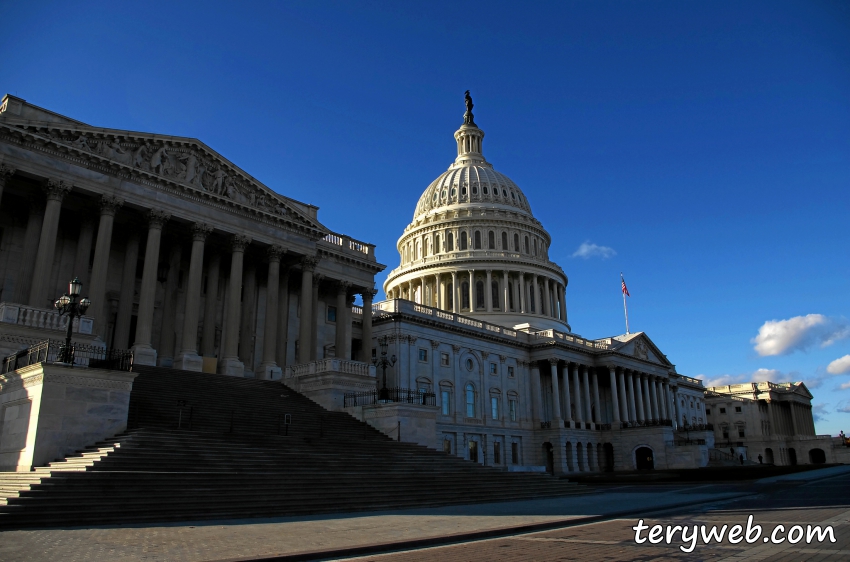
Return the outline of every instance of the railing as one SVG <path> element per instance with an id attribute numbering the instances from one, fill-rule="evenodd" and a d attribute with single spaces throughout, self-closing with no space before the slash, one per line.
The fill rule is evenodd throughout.
<path id="1" fill-rule="evenodd" d="M 53 340 L 46 340 L 42 342 L 7 357 L 3 360 L 2 375 L 27 366 L 44 362 L 49 363 L 58 362 L 72 366 L 121 371 L 131 371 L 133 355 L 131 351 L 119 350 L 110 350 L 96 346 L 77 343 L 72 343 L 70 349 L 66 351 L 64 342 Z"/>
<path id="2" fill-rule="evenodd" d="M 706 445 L 706 439 L 681 439 L 679 440 L 675 440 L 670 443 L 674 446 L 679 446 L 700 445 Z"/>
<path id="3" fill-rule="evenodd" d="M 676 429 L 680 433 L 685 433 L 689 431 L 714 431 L 713 424 L 709 423 L 703 424 L 698 424 L 683 426 L 685 425 L 681 425 Z"/>
<path id="4" fill-rule="evenodd" d="M 457 251 L 443 252 L 427 256 L 417 259 L 409 261 L 390 271 L 388 277 L 392 278 L 396 275 L 412 268 L 430 264 L 448 262 L 472 258 L 503 259 L 530 261 L 543 263 L 563 273 L 561 268 L 549 261 L 548 256 L 542 255 L 525 255 L 515 252 L 509 252 L 489 250 L 461 250 Z"/>
<path id="5" fill-rule="evenodd" d="M 714 448 L 709 450 L 709 460 L 722 460 L 729 461 L 738 462 L 739 460 L 737 456 L 723 451 L 719 449 Z"/>
<path id="6" fill-rule="evenodd" d="M 16 303 L 2 302 L 0 306 L 0 321 L 34 328 L 52 330 L 64 332 L 67 328 L 67 316 L 61 316 L 56 310 L 36 308 Z M 93 318 L 84 316 L 75 318 L 72 332 L 91 335 L 93 326 Z"/>
<path id="7" fill-rule="evenodd" d="M 551 421 L 541 421 L 540 424 L 541 429 L 547 429 L 551 428 Z"/>
<path id="8" fill-rule="evenodd" d="M 678 377 L 687 382 L 701 387 L 703 386 L 703 381 L 699 379 L 694 378 L 679 374 L 678 373 Z"/>
<path id="9" fill-rule="evenodd" d="M 334 358 L 327 358 L 302 364 L 287 366 L 283 378 L 299 377 L 326 372 L 333 372 L 356 375 L 375 377 L 375 367 L 366 363 Z"/>
<path id="10" fill-rule="evenodd" d="M 351 251 L 364 254 L 374 260 L 374 245 L 355 240 L 347 236 L 334 233 L 330 233 L 323 238 L 323 240 L 328 243 L 336 246 L 340 246 L 343 250 Z"/>
<path id="11" fill-rule="evenodd" d="M 344 407 L 362 406 L 385 403 L 404 403 L 428 406 L 436 406 L 436 397 L 435 393 L 412 389 L 400 388 L 385 388 L 387 389 L 364 391 L 344 394 Z"/>
<path id="12" fill-rule="evenodd" d="M 624 429 L 640 428 L 645 427 L 659 427 L 661 426 L 672 427 L 673 424 L 671 419 L 651 419 L 650 420 L 627 422 L 621 422 L 621 428 Z"/>

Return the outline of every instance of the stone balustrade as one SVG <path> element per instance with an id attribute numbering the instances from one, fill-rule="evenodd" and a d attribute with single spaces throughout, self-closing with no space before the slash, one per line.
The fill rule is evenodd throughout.
<path id="1" fill-rule="evenodd" d="M 330 233 L 324 237 L 323 242 L 338 247 L 344 251 L 358 253 L 365 255 L 371 261 L 375 261 L 374 245 L 359 241 L 351 238 L 346 235 Z"/>
<path id="2" fill-rule="evenodd" d="M 307 363 L 288 366 L 285 371 L 284 377 L 288 379 L 317 374 L 322 373 L 338 373 L 374 377 L 376 376 L 376 370 L 374 366 L 362 362 L 346 360 L 334 358 L 326 358 Z"/>
<path id="3" fill-rule="evenodd" d="M 7 323 L 39 329 L 63 332 L 67 329 L 67 316 L 62 316 L 55 310 L 37 308 L 21 304 L 2 302 L 0 306 L 0 321 Z M 83 334 L 92 334 L 93 318 L 86 316 L 74 319 L 73 332 Z"/>

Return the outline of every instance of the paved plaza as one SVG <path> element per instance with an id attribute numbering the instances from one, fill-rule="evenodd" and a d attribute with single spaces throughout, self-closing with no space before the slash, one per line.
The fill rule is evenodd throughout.
<path id="1" fill-rule="evenodd" d="M 0 533 L 0 561 L 89 561 L 93 560 L 193 562 L 234 560 L 345 559 L 385 561 L 420 560 L 756 560 L 844 560 L 850 552 L 850 466 L 842 466 L 752 482 L 728 484 L 615 486 L 592 488 L 583 496 L 414 510 L 255 520 L 222 521 L 7 531 Z M 679 540 L 669 545 L 635 544 L 633 527 L 642 516 L 646 525 L 745 524 L 749 513 L 769 532 L 778 523 L 787 526 L 810 523 L 834 526 L 837 543 L 764 545 L 699 544 L 690 555 L 679 550 Z"/>

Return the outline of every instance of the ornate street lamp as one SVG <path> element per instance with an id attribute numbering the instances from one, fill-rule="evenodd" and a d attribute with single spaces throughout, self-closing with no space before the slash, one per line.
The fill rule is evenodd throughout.
<path id="1" fill-rule="evenodd" d="M 378 339 L 378 342 L 380 350 L 380 357 L 375 357 L 373 360 L 373 364 L 377 367 L 382 368 L 383 375 L 382 386 L 379 396 L 379 400 L 384 401 L 389 400 L 389 393 L 386 384 L 386 371 L 388 366 L 394 366 L 397 359 L 395 355 L 392 355 L 389 359 L 387 358 L 388 350 L 388 336 L 384 336 Z"/>
<path id="2" fill-rule="evenodd" d="M 74 349 L 71 342 L 73 323 L 74 319 L 83 315 L 92 302 L 87 298 L 83 298 L 77 301 L 82 289 L 82 284 L 76 276 L 69 284 L 69 288 L 68 293 L 64 294 L 54 302 L 55 308 L 59 311 L 60 315 L 67 315 L 68 319 L 65 344 L 60 349 L 58 361 L 62 363 L 74 364 Z"/>

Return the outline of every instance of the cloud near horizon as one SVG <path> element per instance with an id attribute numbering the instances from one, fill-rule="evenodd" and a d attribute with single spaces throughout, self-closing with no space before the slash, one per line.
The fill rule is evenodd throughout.
<path id="1" fill-rule="evenodd" d="M 827 372 L 834 375 L 837 375 L 850 373 L 850 354 L 844 356 L 829 363 L 827 367 Z"/>
<path id="2" fill-rule="evenodd" d="M 600 246 L 589 241 L 584 241 L 572 255 L 571 257 L 580 257 L 584 259 L 588 259 L 594 257 L 599 257 L 603 259 L 607 259 L 618 254 L 612 247 Z"/>
<path id="3" fill-rule="evenodd" d="M 759 329 L 758 335 L 751 340 L 757 353 L 761 356 L 787 355 L 796 351 L 803 351 L 818 344 L 822 348 L 829 346 L 839 340 L 850 337 L 850 325 L 844 318 L 832 318 L 819 314 L 810 314 L 805 316 L 799 316 L 784 320 L 774 320 L 766 321 Z"/>
<path id="4" fill-rule="evenodd" d="M 701 379 L 705 387 L 723 386 L 753 382 L 772 382 L 776 383 L 785 382 L 795 382 L 803 380 L 801 375 L 797 372 L 784 373 L 774 369 L 767 369 L 761 368 L 751 373 L 747 373 L 735 375 L 725 374 L 712 378 L 710 378 L 703 374 L 697 375 L 696 378 Z M 820 386 L 819 381 L 814 387 Z M 808 385 L 808 381 L 804 381 Z"/>

